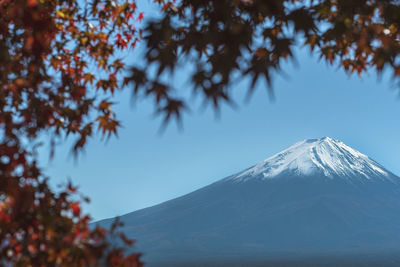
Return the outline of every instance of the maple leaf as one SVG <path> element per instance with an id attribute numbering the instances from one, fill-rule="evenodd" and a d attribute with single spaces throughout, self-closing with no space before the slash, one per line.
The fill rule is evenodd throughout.
<path id="1" fill-rule="evenodd" d="M 144 12 L 140 12 L 137 19 L 140 23 L 144 18 Z"/>
<path id="2" fill-rule="evenodd" d="M 71 209 L 73 213 L 73 216 L 78 217 L 80 216 L 81 208 L 80 209 L 80 204 L 78 202 L 74 202 L 73 204 L 72 202 Z"/>

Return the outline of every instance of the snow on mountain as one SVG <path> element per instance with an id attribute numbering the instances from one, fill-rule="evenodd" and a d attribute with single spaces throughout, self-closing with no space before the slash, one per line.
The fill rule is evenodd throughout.
<path id="1" fill-rule="evenodd" d="M 339 141 L 326 137 L 319 139 L 310 139 L 302 141 L 240 173 L 223 179 L 185 195 L 154 206 L 120 216 L 124 226 L 121 230 L 129 237 L 137 240 L 134 248 L 143 253 L 146 266 L 297 266 L 321 266 L 336 259 L 351 259 L 347 265 L 342 262 L 328 266 L 400 266 L 400 202 L 400 178 L 395 175 L 368 157 Z M 285 261 L 290 254 L 296 260 L 304 261 L 306 255 L 318 260 L 310 264 L 264 264 L 268 260 L 281 257 Z M 388 252 L 398 256 L 398 261 L 385 264 L 382 260 L 387 258 Z M 371 251 L 378 264 L 374 264 L 357 255 L 371 255 Z M 113 219 L 96 222 L 107 229 L 111 226 Z M 368 264 L 354 264 L 353 259 L 362 261 Z M 328 254 L 326 262 L 317 262 Z"/>
<path id="2" fill-rule="evenodd" d="M 246 170 L 230 178 L 239 181 L 243 181 L 255 177 L 259 177 L 262 179 L 273 178 L 278 176 L 284 172 L 290 172 L 299 175 L 306 176 L 316 174 L 322 174 L 328 177 L 334 177 L 338 176 L 347 178 L 354 177 L 370 179 L 374 177 L 385 177 L 390 180 L 392 176 L 391 172 L 386 171 L 382 166 L 367 156 L 353 149 L 342 142 L 328 137 L 324 137 L 320 139 L 308 139 L 299 142 Z"/>

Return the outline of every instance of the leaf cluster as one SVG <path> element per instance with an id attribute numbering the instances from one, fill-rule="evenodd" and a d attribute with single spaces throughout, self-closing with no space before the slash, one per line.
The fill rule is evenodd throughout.
<path id="1" fill-rule="evenodd" d="M 75 136 L 74 152 L 81 150 L 97 128 L 104 135 L 116 134 L 120 124 L 112 109 L 113 102 L 107 100 L 123 86 L 119 79 L 124 70 L 124 60 L 117 55 L 134 47 L 140 38 L 140 32 L 136 30 L 135 23 L 143 18 L 143 14 L 137 12 L 135 2 L 131 0 L 0 0 L 0 230 L 0 266 L 142 266 L 139 253 L 126 253 L 124 246 L 117 247 L 110 244 L 109 237 L 116 233 L 114 228 L 110 231 L 100 228 L 89 227 L 90 217 L 81 213 L 81 204 L 86 198 L 77 199 L 77 189 L 68 184 L 63 192 L 55 193 L 48 185 L 48 181 L 37 164 L 37 148 L 43 135 L 49 136 L 53 151 L 57 141 L 69 135 Z M 121 234 L 122 243 L 129 247 L 134 243 Z"/>
<path id="2" fill-rule="evenodd" d="M 183 0 L 170 3 L 161 2 L 163 9 L 163 16 L 148 22 L 144 31 L 146 70 L 153 66 L 158 74 L 153 77 L 143 68 L 134 66 L 129 82 L 134 85 L 134 95 L 152 96 L 157 110 L 162 110 L 166 120 L 175 117 L 179 119 L 181 113 L 187 106 L 182 96 L 177 96 L 170 83 L 162 77 L 176 75 L 176 70 L 183 65 L 188 69 L 194 69 L 188 78 L 189 90 L 201 96 L 217 110 L 222 102 L 232 103 L 232 89 L 237 82 L 242 80 L 249 81 L 247 88 L 248 94 L 252 93 L 258 80 L 262 77 L 267 83 L 269 92 L 273 93 L 271 83 L 274 76 L 281 71 L 282 62 L 288 59 L 294 60 L 294 47 L 299 44 L 308 47 L 331 65 L 335 64 L 350 74 L 355 72 L 360 75 L 370 69 L 380 72 L 386 67 L 391 70 L 395 79 L 400 78 L 400 2 L 396 0 L 313 0 L 309 1 L 289 0 L 221 0 L 217 1 L 207 0 Z M 178 101 L 179 105 L 169 104 Z"/>

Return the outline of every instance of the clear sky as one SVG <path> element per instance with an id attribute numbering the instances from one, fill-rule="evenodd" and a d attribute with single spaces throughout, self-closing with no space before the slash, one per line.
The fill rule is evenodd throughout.
<path id="1" fill-rule="evenodd" d="M 66 181 L 68 177 L 80 186 L 80 190 L 93 201 L 84 208 L 97 220 L 122 214 L 154 205 L 190 192 L 244 169 L 276 153 L 300 140 L 328 136 L 340 140 L 374 159 L 394 173 L 400 176 L 400 105 L 399 92 L 385 76 L 379 81 L 373 71 L 364 77 L 350 76 L 320 61 L 306 50 L 298 49 L 297 54 L 298 67 L 290 63 L 284 65 L 284 69 L 289 78 L 276 76 L 274 81 L 275 101 L 270 101 L 264 83 L 259 83 L 256 92 L 248 103 L 244 103 L 245 87 L 241 84 L 233 88 L 239 108 L 235 110 L 227 106 L 223 107 L 218 119 L 210 107 L 203 110 L 197 101 L 190 101 L 192 112 L 183 117 L 183 130 L 179 130 L 172 122 L 163 134 L 159 134 L 160 121 L 153 118 L 153 108 L 150 102 L 139 102 L 133 109 L 130 103 L 130 90 L 117 94 L 119 104 L 116 111 L 124 126 L 119 132 L 119 138 L 113 138 L 104 143 L 98 138 L 90 142 L 84 154 L 76 162 L 71 155 L 69 145 L 64 145 L 58 148 L 55 159 L 48 164 L 46 152 L 43 156 L 42 164 L 54 185 Z M 189 75 L 183 70 L 178 76 L 181 81 Z M 150 13 L 149 6 L 145 12 Z M 137 58 L 132 56 L 132 61 Z"/>

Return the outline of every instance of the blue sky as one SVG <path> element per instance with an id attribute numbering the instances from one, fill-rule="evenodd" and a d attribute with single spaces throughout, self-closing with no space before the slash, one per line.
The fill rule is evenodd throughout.
<path id="1" fill-rule="evenodd" d="M 69 145 L 59 146 L 54 161 L 41 160 L 46 172 L 54 185 L 64 182 L 69 178 L 80 186 L 80 190 L 93 201 L 84 208 L 97 220 L 123 214 L 159 203 L 183 195 L 248 167 L 274 154 L 300 140 L 328 136 L 338 139 L 376 160 L 395 174 L 400 175 L 400 107 L 399 92 L 385 76 L 379 82 L 374 72 L 360 78 L 356 76 L 349 76 L 333 67 L 328 66 L 304 49 L 298 49 L 297 54 L 298 67 L 294 67 L 292 63 L 285 64 L 284 69 L 289 78 L 275 77 L 274 86 L 276 101 L 270 101 L 264 84 L 259 82 L 256 92 L 248 103 L 244 102 L 246 90 L 245 85 L 240 83 L 233 89 L 239 108 L 235 110 L 227 106 L 223 107 L 218 119 L 211 108 L 203 110 L 196 100 L 189 102 L 192 112 L 183 117 L 183 130 L 179 130 L 172 122 L 163 134 L 159 134 L 160 121 L 152 116 L 154 108 L 150 102 L 141 102 L 131 108 L 129 90 L 119 93 L 116 98 L 119 103 L 116 111 L 124 126 L 119 132 L 119 138 L 113 138 L 106 142 L 102 142 L 99 137 L 91 141 L 82 155 L 75 161 L 71 155 Z M 188 74 L 184 70 L 178 74 L 178 80 L 185 79 Z"/>

